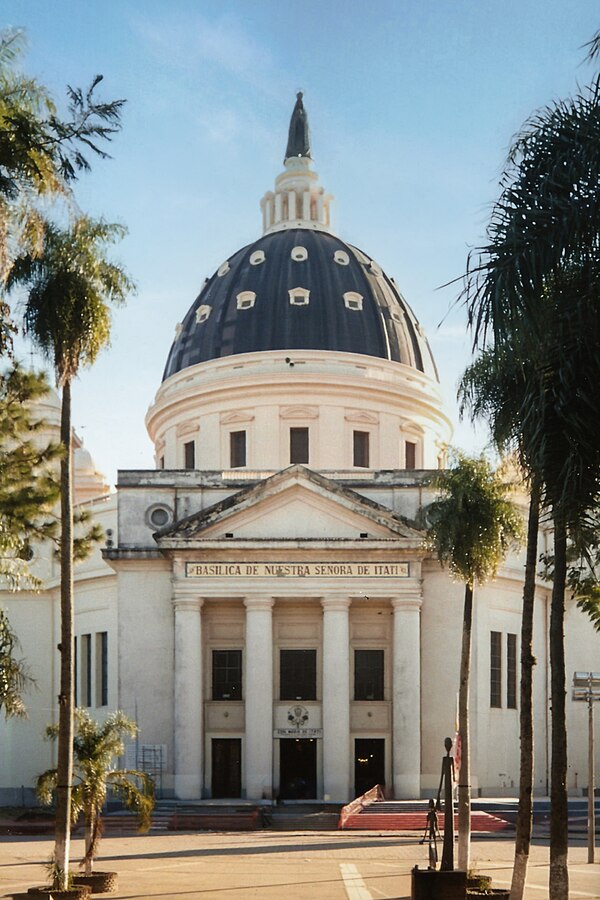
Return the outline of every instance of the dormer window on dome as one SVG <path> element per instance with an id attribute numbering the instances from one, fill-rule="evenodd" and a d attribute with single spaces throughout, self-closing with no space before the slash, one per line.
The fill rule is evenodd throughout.
<path id="1" fill-rule="evenodd" d="M 334 261 L 340 265 L 346 266 L 350 263 L 349 255 L 344 251 L 336 250 L 334 254 Z"/>
<path id="2" fill-rule="evenodd" d="M 289 290 L 289 301 L 291 305 L 300 306 L 308 305 L 309 301 L 310 292 L 307 288 L 297 287 Z"/>
<path id="3" fill-rule="evenodd" d="M 229 262 L 225 261 L 219 268 L 217 272 L 218 277 L 222 277 L 226 275 L 230 270 Z"/>
<path id="4" fill-rule="evenodd" d="M 360 311 L 363 309 L 363 296 L 359 293 L 351 291 L 344 293 L 343 297 L 346 308 L 351 310 Z"/>
<path id="5" fill-rule="evenodd" d="M 196 313 L 196 323 L 201 324 L 205 322 L 209 318 L 211 311 L 211 307 L 208 305 L 202 305 L 197 308 Z"/>
<path id="6" fill-rule="evenodd" d="M 255 266 L 262 264 L 265 260 L 265 254 L 263 250 L 256 250 L 251 254 L 249 259 L 250 265 Z"/>
<path id="7" fill-rule="evenodd" d="M 293 261 L 300 262 L 305 261 L 308 257 L 308 252 L 306 248 L 302 246 L 295 246 L 292 250 L 290 255 Z"/>
<path id="8" fill-rule="evenodd" d="M 252 308 L 255 304 L 256 296 L 255 292 L 251 291 L 245 291 L 238 293 L 236 298 L 237 302 L 237 309 L 241 309 L 240 310 Z"/>

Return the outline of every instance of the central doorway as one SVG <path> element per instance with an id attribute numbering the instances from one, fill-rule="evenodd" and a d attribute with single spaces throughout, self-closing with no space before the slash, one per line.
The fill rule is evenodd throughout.
<path id="1" fill-rule="evenodd" d="M 316 739 L 286 739 L 279 739 L 280 755 L 280 789 L 279 794 L 281 799 L 305 800 L 310 799 L 315 799 L 317 795 L 317 744 Z"/>
<path id="2" fill-rule="evenodd" d="M 355 739 L 355 797 L 359 797 L 377 784 L 385 785 L 385 739 Z"/>
<path id="3" fill-rule="evenodd" d="M 241 798 L 241 739 L 212 738 L 212 770 L 211 793 L 212 798 Z"/>

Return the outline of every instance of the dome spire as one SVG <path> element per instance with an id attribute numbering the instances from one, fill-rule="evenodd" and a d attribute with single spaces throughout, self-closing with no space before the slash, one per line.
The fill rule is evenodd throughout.
<path id="1" fill-rule="evenodd" d="M 307 228 L 326 231 L 331 231 L 331 213 L 330 208 L 333 197 L 325 192 L 313 167 L 311 152 L 308 119 L 303 103 L 303 93 L 299 90 L 290 121 L 286 154 L 284 161 L 285 170 L 276 178 L 274 191 L 267 191 L 261 201 L 263 221 L 263 233 L 267 234 L 276 231 L 291 228 Z"/>
<path id="2" fill-rule="evenodd" d="M 284 160 L 284 164 L 289 158 L 311 158 L 310 145 L 310 137 L 308 119 L 303 103 L 303 93 L 299 90 L 291 118 L 288 135 L 288 141 Z"/>

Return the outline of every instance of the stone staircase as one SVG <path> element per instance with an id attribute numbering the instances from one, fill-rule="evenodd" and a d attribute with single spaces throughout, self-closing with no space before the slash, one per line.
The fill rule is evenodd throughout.
<path id="1" fill-rule="evenodd" d="M 405 831 L 424 832 L 429 808 L 428 801 L 398 801 L 376 800 L 359 808 L 348 817 L 342 827 L 351 830 Z M 497 832 L 512 829 L 511 822 L 482 810 L 471 810 L 471 832 Z M 444 827 L 444 819 L 443 812 L 438 812 L 438 823 L 441 832 Z M 455 830 L 457 827 L 457 816 L 455 816 Z"/>

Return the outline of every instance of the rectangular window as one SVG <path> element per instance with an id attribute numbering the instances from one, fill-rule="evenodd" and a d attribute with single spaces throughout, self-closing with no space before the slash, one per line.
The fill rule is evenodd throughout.
<path id="1" fill-rule="evenodd" d="M 501 652 L 502 636 L 500 632 L 492 631 L 490 645 L 490 706 L 499 708 L 501 705 L 501 685 L 502 681 L 501 666 Z"/>
<path id="2" fill-rule="evenodd" d="M 290 430 L 290 463 L 295 464 L 308 464 L 309 460 L 309 429 L 304 427 L 292 427 Z"/>
<path id="3" fill-rule="evenodd" d="M 517 634 L 507 633 L 507 656 L 506 660 L 507 670 L 507 700 L 506 704 L 508 708 L 517 709 Z"/>
<path id="4" fill-rule="evenodd" d="M 165 459 L 164 455 L 159 458 L 159 469 L 164 470 L 165 466 Z"/>
<path id="5" fill-rule="evenodd" d="M 91 666 L 92 660 L 92 647 L 91 634 L 84 634 L 81 638 L 81 702 L 84 707 L 91 707 L 92 703 L 91 685 L 92 681 L 92 670 Z"/>
<path id="6" fill-rule="evenodd" d="M 95 670 L 96 678 L 95 683 L 96 705 L 98 707 L 108 705 L 108 638 L 107 632 L 98 632 L 96 635 L 95 657 L 96 663 Z"/>
<path id="7" fill-rule="evenodd" d="M 316 650 L 312 649 L 302 650 L 288 650 L 280 649 L 280 700 L 316 700 Z"/>
<path id="8" fill-rule="evenodd" d="M 237 649 L 212 651 L 212 700 L 242 700 L 242 651 Z"/>
<path id="9" fill-rule="evenodd" d="M 246 467 L 246 431 L 235 431 L 230 433 L 230 468 Z"/>
<path id="10" fill-rule="evenodd" d="M 417 446 L 415 442 L 409 441 L 405 441 L 405 469 L 411 470 L 416 468 L 416 450 Z"/>
<path id="11" fill-rule="evenodd" d="M 354 700 L 384 700 L 384 651 L 379 649 L 369 650 L 358 650 L 354 651 Z"/>
<path id="12" fill-rule="evenodd" d="M 369 432 L 359 431 L 353 431 L 353 466 L 369 468 Z"/>
<path id="13" fill-rule="evenodd" d="M 185 469 L 195 469 L 195 441 L 191 441 L 184 443 L 184 465 Z"/>

